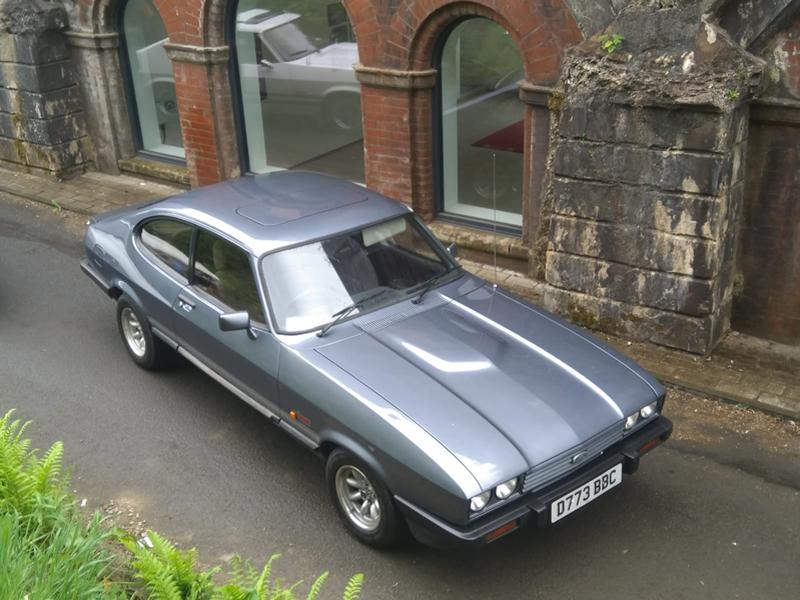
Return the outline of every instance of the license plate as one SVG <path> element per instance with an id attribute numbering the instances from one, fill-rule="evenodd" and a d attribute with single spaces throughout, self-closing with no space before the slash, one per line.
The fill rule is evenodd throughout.
<path id="1" fill-rule="evenodd" d="M 620 463 L 576 489 L 552 502 L 551 507 L 551 522 L 555 522 L 563 518 L 587 504 L 610 489 L 621 483 L 622 479 L 622 464 Z"/>

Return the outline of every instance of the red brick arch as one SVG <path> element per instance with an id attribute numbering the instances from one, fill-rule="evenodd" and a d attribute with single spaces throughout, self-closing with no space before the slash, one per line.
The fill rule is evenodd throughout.
<path id="1" fill-rule="evenodd" d="M 362 63 L 368 66 L 402 70 L 423 70 L 431 68 L 435 59 L 434 48 L 439 38 L 453 23 L 462 18 L 476 16 L 488 18 L 503 26 L 515 40 L 525 63 L 526 77 L 534 83 L 552 83 L 557 79 L 564 48 L 579 42 L 582 36 L 573 15 L 562 0 L 471 0 L 467 1 L 437 0 L 345 0 L 359 43 Z"/>
<path id="2" fill-rule="evenodd" d="M 212 3 L 219 0 L 152 0 L 158 10 L 172 43 L 196 45 L 202 45 L 204 38 L 202 23 L 203 8 L 205 3 Z M 78 29 L 95 33 L 117 33 L 118 25 L 119 11 L 123 8 L 127 0 L 78 0 L 76 11 Z"/>

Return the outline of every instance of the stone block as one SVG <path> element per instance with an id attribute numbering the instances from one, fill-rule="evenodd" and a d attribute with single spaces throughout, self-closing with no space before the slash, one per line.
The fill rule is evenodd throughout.
<path id="1" fill-rule="evenodd" d="M 673 235 L 636 226 L 589 221 L 556 215 L 551 219 L 550 238 L 551 249 L 560 252 L 599 258 L 632 266 L 689 276 L 708 280 L 716 274 L 716 242 L 690 237 Z"/>
<path id="2" fill-rule="evenodd" d="M 694 353 L 703 354 L 709 351 L 712 346 L 710 339 L 711 317 L 698 318 L 667 311 L 633 305 L 605 298 L 598 298 L 577 292 L 546 286 L 543 299 L 544 308 L 561 315 L 578 325 L 616 335 L 622 335 L 637 341 L 647 341 Z"/>
<path id="3" fill-rule="evenodd" d="M 0 137 L 0 161 L 47 171 L 58 176 L 71 172 L 78 168 L 82 168 L 90 162 L 89 143 L 88 137 L 53 146 L 42 146 L 19 140 Z"/>
<path id="4" fill-rule="evenodd" d="M 601 142 L 634 144 L 646 148 L 670 149 L 721 153 L 725 151 L 728 138 L 727 122 L 730 117 L 722 113 L 689 110 L 684 107 L 676 108 L 637 107 L 610 102 L 608 98 L 602 96 L 589 98 L 586 102 L 582 98 L 563 104 L 559 135 L 565 138 L 575 138 Z"/>
<path id="5" fill-rule="evenodd" d="M 17 90 L 23 90 L 33 92 L 46 92 L 60 89 L 73 85 L 75 80 L 70 61 L 60 61 L 43 65 L 28 65 L 16 63 L 0 63 L 0 87 Z"/>
<path id="6" fill-rule="evenodd" d="M 655 271 L 640 269 L 617 263 L 555 252 L 547 252 L 546 283 L 560 288 L 627 303 L 661 309 L 698 317 L 708 316 L 713 310 L 713 287 L 709 281 Z"/>
<path id="7" fill-rule="evenodd" d="M 66 114 L 74 113 L 81 105 L 80 93 L 77 85 L 42 93 L 30 92 L 22 90 L 11 90 L 4 88 L 0 88 L 0 111 L 11 113 L 20 113 L 35 119 L 45 119 L 62 116 Z"/>
<path id="8" fill-rule="evenodd" d="M 570 140 L 560 140 L 555 154 L 554 171 L 555 175 L 615 183 L 652 186 L 665 191 L 683 192 L 716 196 L 719 192 L 724 161 L 721 156 L 706 154 L 693 154 L 680 151 L 654 150 L 627 145 L 618 145 Z"/>
<path id="9" fill-rule="evenodd" d="M 41 145 L 56 145 L 80 138 L 85 134 L 83 124 L 82 113 L 74 113 L 48 119 L 41 119 L 29 118 L 23 114 L 17 113 L 10 114 L 0 111 L 0 137 L 13 138 L 26 142 L 30 142 Z"/>
<path id="10" fill-rule="evenodd" d="M 65 60 L 69 58 L 69 50 L 64 35 L 56 31 L 50 31 L 40 34 L 16 34 L 0 33 L 0 62 L 17 63 L 35 65 Z"/>
<path id="11" fill-rule="evenodd" d="M 609 183 L 563 178 L 553 178 L 553 211 L 558 214 L 594 220 L 641 226 L 663 232 L 709 239 L 716 239 L 717 231 L 716 213 L 718 208 L 716 199 L 692 194 L 680 194 L 617 183 Z"/>

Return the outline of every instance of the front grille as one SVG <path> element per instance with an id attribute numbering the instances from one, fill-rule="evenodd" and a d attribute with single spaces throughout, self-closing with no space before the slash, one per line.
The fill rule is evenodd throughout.
<path id="1" fill-rule="evenodd" d="M 591 438 L 587 441 L 564 452 L 530 469 L 524 477 L 522 492 L 526 493 L 543 487 L 554 480 L 580 467 L 599 455 L 609 446 L 622 439 L 623 435 L 623 423 L 615 423 L 615 424 Z M 571 464 L 572 457 L 583 451 L 587 452 L 587 456 L 578 464 Z"/>

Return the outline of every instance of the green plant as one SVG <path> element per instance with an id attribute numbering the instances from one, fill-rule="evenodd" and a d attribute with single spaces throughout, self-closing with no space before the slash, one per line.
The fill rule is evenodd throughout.
<path id="1" fill-rule="evenodd" d="M 126 532 L 108 530 L 98 512 L 86 524 L 73 496 L 67 493 L 69 477 L 62 474 L 63 445 L 57 441 L 40 459 L 32 449 L 30 440 L 23 437 L 29 424 L 13 418 L 13 411 L 8 411 L 0 420 L 0 599 L 55 599 L 108 600 L 112 599 L 183 600 L 298 600 L 297 591 L 302 581 L 286 587 L 279 581 L 271 581 L 272 568 L 279 555 L 273 556 L 259 572 L 251 564 L 236 557 L 230 562 L 228 583 L 217 585 L 214 580 L 221 570 L 218 566 L 204 571 L 198 567 L 196 550 L 181 551 L 171 542 L 155 532 L 148 532 L 151 548 L 141 546 Z M 350 579 L 343 593 L 344 600 L 358 600 L 363 584 L 363 574 L 357 574 Z M 317 600 L 328 575 L 326 571 L 312 582 L 305 600 Z M 120 562 L 112 551 L 119 541 L 133 555 L 130 564 Z M 129 590 L 126 580 L 130 569 L 140 585 L 139 590 Z"/>
<path id="2" fill-rule="evenodd" d="M 599 38 L 601 48 L 609 54 L 613 53 L 617 50 L 624 40 L 623 36 L 617 33 L 611 34 L 602 34 Z"/>
<path id="3" fill-rule="evenodd" d="M 61 478 L 63 447 L 62 442 L 55 442 L 40 460 L 34 451 L 30 450 L 31 441 L 22 437 L 29 424 L 16 419 L 12 421 L 13 411 L 8 411 L 0 420 L 0 514 L 16 513 L 23 519 L 33 518 L 43 527 L 52 526 L 53 522 L 60 521 L 74 511 L 74 501 L 67 493 L 68 477 Z"/>
<path id="4" fill-rule="evenodd" d="M 111 581 L 113 573 L 113 557 L 105 546 L 111 535 L 102 525 L 102 518 L 96 513 L 86 526 L 81 522 L 74 498 L 67 494 L 68 477 L 61 477 L 63 445 L 56 442 L 40 459 L 30 449 L 31 441 L 22 437 L 28 425 L 12 418 L 13 411 L 9 411 L 0 420 L 0 574 L 0 598 L 68 598 L 95 599 L 121 597 L 122 589 Z"/>
<path id="5" fill-rule="evenodd" d="M 148 548 L 137 543 L 133 538 L 127 537 L 121 540 L 133 556 L 132 564 L 136 578 L 144 584 L 149 593 L 147 597 L 153 600 L 212 600 L 215 596 L 213 577 L 219 569 L 201 571 L 197 569 L 195 549 L 182 552 L 166 539 L 152 531 L 147 533 L 153 548 Z"/>
<path id="6" fill-rule="evenodd" d="M 133 564 L 136 579 L 144 585 L 148 600 L 298 600 L 297 591 L 303 582 L 299 581 L 288 587 L 278 580 L 271 580 L 273 565 L 280 555 L 273 555 L 259 572 L 249 561 L 244 561 L 238 556 L 233 557 L 229 563 L 228 581 L 219 587 L 214 584 L 213 579 L 221 571 L 218 567 L 208 570 L 198 570 L 196 562 L 197 555 L 194 549 L 183 552 L 157 533 L 151 531 L 147 534 L 153 548 L 142 546 L 130 537 L 122 541 L 134 556 Z M 350 579 L 343 593 L 343 600 L 358 600 L 363 584 L 363 574 L 357 574 Z M 304 600 L 317 600 L 329 573 L 324 571 L 311 585 Z"/>
<path id="7" fill-rule="evenodd" d="M 732 101 L 736 100 L 740 97 L 740 93 L 738 90 L 730 89 L 726 91 L 726 97 L 727 99 Z"/>

